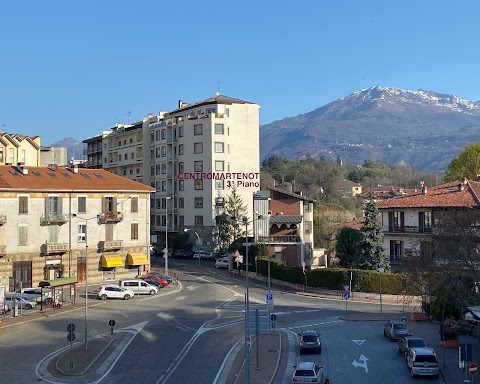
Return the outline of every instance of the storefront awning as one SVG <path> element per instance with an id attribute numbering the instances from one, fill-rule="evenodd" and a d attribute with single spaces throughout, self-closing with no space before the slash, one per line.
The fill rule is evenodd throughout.
<path id="1" fill-rule="evenodd" d="M 101 259 L 102 267 L 105 268 L 120 267 L 124 266 L 124 262 L 121 256 L 119 255 L 102 255 Z"/>
<path id="2" fill-rule="evenodd" d="M 146 254 L 142 253 L 128 253 L 127 256 L 127 264 L 130 266 L 142 265 L 149 264 L 148 257 Z"/>

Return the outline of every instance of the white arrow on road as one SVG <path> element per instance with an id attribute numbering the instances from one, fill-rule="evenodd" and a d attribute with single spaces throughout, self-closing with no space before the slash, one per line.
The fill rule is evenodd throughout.
<path id="1" fill-rule="evenodd" d="M 366 373 L 368 373 L 368 368 L 367 361 L 370 359 L 366 358 L 362 353 L 358 360 L 360 361 L 358 363 L 356 359 L 351 363 L 357 368 L 360 367 L 365 369 Z"/>
<path id="2" fill-rule="evenodd" d="M 367 340 L 354 340 L 352 339 L 353 342 L 360 346 Z"/>

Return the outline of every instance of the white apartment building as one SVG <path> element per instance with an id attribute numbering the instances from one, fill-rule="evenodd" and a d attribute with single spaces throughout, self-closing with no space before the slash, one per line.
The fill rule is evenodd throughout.
<path id="1" fill-rule="evenodd" d="M 213 249 L 212 238 L 212 231 L 215 224 L 215 198 L 226 197 L 234 187 L 246 206 L 248 216 L 252 218 L 253 206 L 253 193 L 259 189 L 260 182 L 259 135 L 259 105 L 234 98 L 217 94 L 215 97 L 189 104 L 179 100 L 178 109 L 163 114 L 150 124 L 151 156 L 150 183 L 156 189 L 155 198 L 151 208 L 152 235 L 158 235 L 160 246 L 164 245 L 165 233 L 168 225 L 168 232 L 183 232 L 185 227 L 190 229 L 191 240 L 204 249 Z"/>

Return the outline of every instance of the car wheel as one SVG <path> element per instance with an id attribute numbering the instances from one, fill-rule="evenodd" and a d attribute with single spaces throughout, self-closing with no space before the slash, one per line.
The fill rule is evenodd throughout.
<path id="1" fill-rule="evenodd" d="M 25 307 L 25 309 L 29 310 L 32 309 L 32 305 L 28 304 L 26 304 Z"/>
<path id="2" fill-rule="evenodd" d="M 107 300 L 107 295 L 106 294 L 102 294 L 100 298 L 102 299 L 100 300 Z"/>
<path id="3" fill-rule="evenodd" d="M 152 289 L 149 293 L 150 295 L 154 295 L 156 292 L 156 291 Z"/>
<path id="4" fill-rule="evenodd" d="M 127 294 L 124 296 L 124 300 L 129 300 L 130 299 L 130 295 Z"/>

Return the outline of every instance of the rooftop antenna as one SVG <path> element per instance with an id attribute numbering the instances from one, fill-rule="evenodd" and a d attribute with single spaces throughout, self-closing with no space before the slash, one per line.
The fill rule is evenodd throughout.
<path id="1" fill-rule="evenodd" d="M 128 113 L 127 124 L 129 124 L 130 118 L 130 116 L 131 112 L 129 111 Z"/>
<path id="2" fill-rule="evenodd" d="M 217 81 L 217 90 L 216 95 L 219 96 L 220 94 L 220 82 L 218 78 Z"/>

